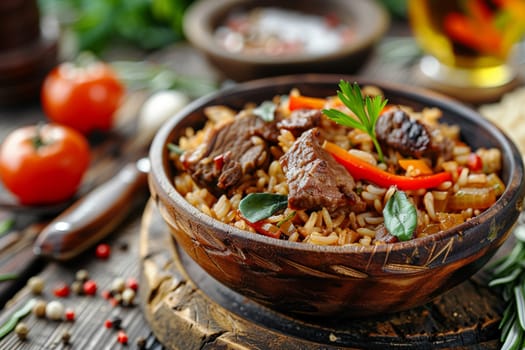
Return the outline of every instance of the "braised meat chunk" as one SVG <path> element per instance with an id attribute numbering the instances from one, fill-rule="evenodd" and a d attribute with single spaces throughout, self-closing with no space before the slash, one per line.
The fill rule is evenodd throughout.
<path id="1" fill-rule="evenodd" d="M 257 169 L 266 167 L 269 160 L 268 153 L 268 144 L 263 137 L 266 122 L 251 114 L 243 114 L 237 116 L 232 122 L 226 123 L 214 129 L 208 134 L 204 143 L 194 151 L 183 155 L 181 160 L 195 181 L 202 186 L 206 187 L 214 194 L 224 193 L 230 188 L 238 184 L 244 175 L 252 172 Z"/>
<path id="2" fill-rule="evenodd" d="M 281 165 L 287 179 L 289 189 L 288 200 L 289 206 L 294 209 L 316 210 L 325 207 L 332 213 L 340 210 L 362 212 L 366 205 L 354 191 L 355 181 L 345 168 L 335 161 L 333 157 L 323 149 L 319 130 L 315 128 L 305 132 L 296 140 L 292 146 L 280 159 Z"/>
<path id="3" fill-rule="evenodd" d="M 439 156 L 446 160 L 451 158 L 454 145 L 453 141 L 441 133 L 440 130 L 411 117 L 404 111 L 398 109 L 388 111 L 380 116 L 376 124 L 376 134 L 379 141 L 382 145 L 393 148 L 405 156 L 410 156 L 416 158 L 427 157 L 434 159 Z"/>
<path id="4" fill-rule="evenodd" d="M 299 137 L 303 132 L 314 127 L 318 126 L 321 120 L 322 114 L 320 110 L 313 109 L 311 110 L 297 110 L 292 112 L 289 117 L 283 119 L 276 124 L 279 129 L 285 129 L 291 132 L 295 137 Z"/>

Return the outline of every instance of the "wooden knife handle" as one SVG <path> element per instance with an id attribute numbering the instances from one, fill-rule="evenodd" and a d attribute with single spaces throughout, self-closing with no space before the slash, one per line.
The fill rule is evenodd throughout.
<path id="1" fill-rule="evenodd" d="M 34 250 L 35 254 L 59 260 L 68 260 L 78 255 L 101 240 L 114 230 L 127 216 L 133 207 L 135 197 L 139 194 L 141 189 L 147 189 L 147 173 L 138 169 L 135 163 L 130 163 L 123 167 L 121 171 L 107 182 L 96 188 L 74 203 L 42 230 L 35 243 Z"/>

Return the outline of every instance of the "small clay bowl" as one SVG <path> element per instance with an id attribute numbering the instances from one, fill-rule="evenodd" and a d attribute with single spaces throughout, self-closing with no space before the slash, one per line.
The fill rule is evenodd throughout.
<path id="1" fill-rule="evenodd" d="M 159 131 L 154 139 L 150 152 L 152 167 L 149 180 L 152 197 L 177 243 L 210 275 L 231 289 L 273 309 L 294 314 L 322 316 L 334 315 L 352 317 L 377 315 L 411 308 L 423 304 L 468 278 L 486 264 L 508 236 L 521 211 L 525 192 L 523 159 L 517 148 L 503 132 L 472 109 L 440 95 L 411 87 L 376 82 L 350 76 L 332 75 L 297 75 L 264 79 L 240 84 L 197 100 L 168 121 Z M 430 106 L 440 108 L 444 113 L 443 122 L 457 124 L 461 127 L 462 138 L 473 147 L 496 147 L 501 150 L 503 167 L 501 177 L 507 188 L 494 205 L 478 216 L 452 229 L 425 237 L 403 242 L 373 246 L 322 246 L 278 240 L 247 232 L 219 222 L 190 205 L 174 188 L 173 181 L 175 171 L 168 156 L 168 143 L 176 143 L 187 127 L 200 128 L 205 120 L 203 109 L 207 106 L 221 104 L 239 110 L 248 102 L 260 103 L 280 94 L 287 94 L 293 88 L 298 88 L 303 95 L 324 97 L 335 94 L 340 79 L 381 87 L 390 102 L 412 106 L 417 110 Z"/>
<path id="2" fill-rule="evenodd" d="M 237 81 L 243 81 L 285 74 L 304 73 L 355 73 L 366 61 L 376 44 L 382 37 L 388 28 L 390 18 L 387 11 L 375 2 L 366 0 L 289 0 L 285 1 L 275 0 L 200 0 L 192 4 L 185 13 L 184 22 L 184 33 L 189 42 L 203 53 L 206 58 L 227 78 Z M 242 52 L 229 52 L 217 42 L 215 35 L 215 31 L 231 13 L 246 12 L 258 8 L 267 8 L 269 7 L 280 8 L 302 13 L 320 16 L 331 16 L 335 14 L 340 21 L 349 25 L 353 32 L 353 38 L 336 50 L 320 54 L 302 52 L 288 55 L 249 55 Z"/>

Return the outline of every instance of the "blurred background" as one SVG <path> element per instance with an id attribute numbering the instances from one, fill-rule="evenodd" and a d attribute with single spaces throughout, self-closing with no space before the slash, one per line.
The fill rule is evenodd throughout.
<path id="1" fill-rule="evenodd" d="M 114 44 L 127 44 L 147 51 L 160 49 L 184 39 L 182 22 L 186 10 L 193 0 L 36 0 L 42 15 L 56 18 L 60 23 L 64 48 L 63 54 L 72 55 L 80 51 L 87 50 L 106 55 Z M 394 21 L 407 21 L 407 0 L 378 0 L 390 13 Z"/>

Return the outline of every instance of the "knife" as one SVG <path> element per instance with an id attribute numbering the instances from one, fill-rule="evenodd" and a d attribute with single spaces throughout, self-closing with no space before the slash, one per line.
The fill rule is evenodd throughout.
<path id="1" fill-rule="evenodd" d="M 150 167 L 149 159 L 141 157 L 138 161 L 126 164 L 115 176 L 78 200 L 48 224 L 41 232 L 35 242 L 33 251 L 37 255 L 63 261 L 71 259 L 77 256 L 100 241 L 116 228 L 128 215 L 133 207 L 133 203 L 139 200 L 145 202 L 147 192 L 147 179 Z"/>

